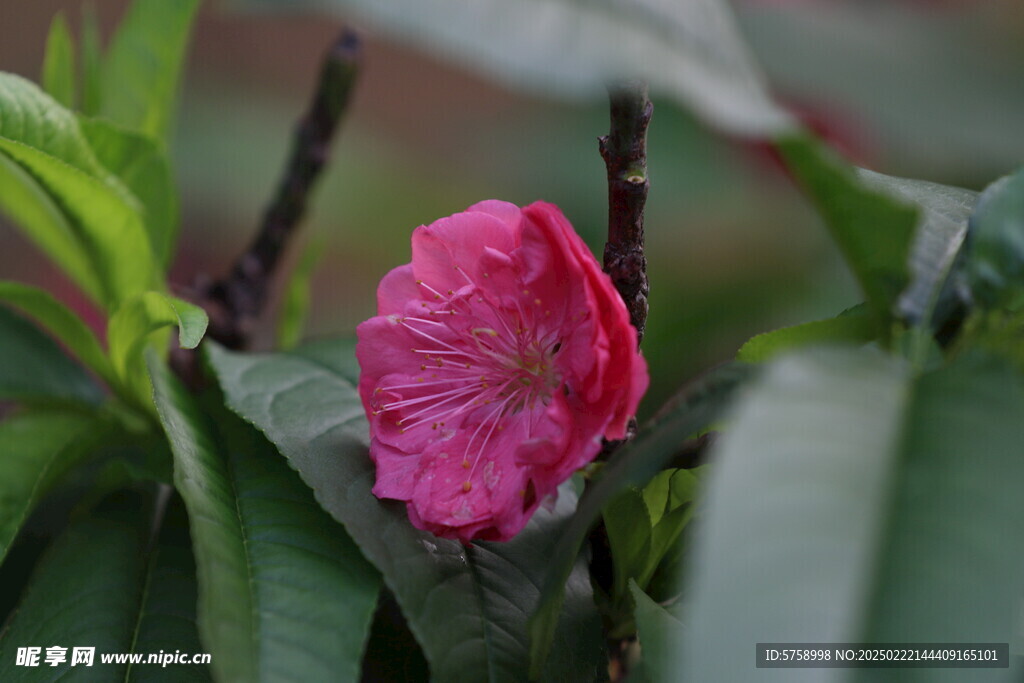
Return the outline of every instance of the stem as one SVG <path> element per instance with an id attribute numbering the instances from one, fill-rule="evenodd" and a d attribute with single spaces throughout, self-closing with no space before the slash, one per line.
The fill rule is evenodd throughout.
<path id="1" fill-rule="evenodd" d="M 599 138 L 599 149 L 607 167 L 609 209 L 608 238 L 604 253 L 604 268 L 626 305 L 631 323 L 637 331 L 637 344 L 643 340 L 648 310 L 648 283 L 644 250 L 644 209 L 649 189 L 646 159 L 646 136 L 653 109 L 645 81 L 627 80 L 609 87 L 611 128 L 609 135 Z M 606 593 L 611 594 L 616 567 L 610 549 L 606 528 L 603 519 L 590 531 L 589 538 L 592 555 L 590 567 L 592 578 Z M 610 639 L 611 667 L 618 672 L 617 681 L 626 678 L 629 666 L 625 640 Z M 629 424 L 625 439 L 618 441 L 605 441 L 597 460 L 604 461 L 636 433 L 637 424 L 634 417 Z"/>
<path id="2" fill-rule="evenodd" d="M 345 28 L 325 57 L 311 105 L 297 127 L 292 152 L 275 195 L 265 212 L 258 233 L 248 249 L 239 256 L 227 276 L 209 287 L 204 298 L 210 318 L 210 336 L 231 348 L 246 347 L 253 324 L 265 305 L 270 281 L 288 243 L 305 213 L 308 197 L 328 159 L 331 140 L 347 107 L 358 72 L 361 55 L 361 45 L 357 34 Z"/>
<path id="3" fill-rule="evenodd" d="M 626 304 L 632 324 L 637 330 L 639 343 L 643 338 L 648 310 L 648 295 L 649 289 L 644 252 L 644 210 L 649 188 L 646 159 L 646 136 L 653 109 L 646 82 L 631 80 L 616 84 L 609 88 L 611 116 L 611 134 L 599 138 L 599 148 L 607 168 L 609 204 L 608 240 L 604 254 L 604 271 L 609 274 L 614 285 Z"/>

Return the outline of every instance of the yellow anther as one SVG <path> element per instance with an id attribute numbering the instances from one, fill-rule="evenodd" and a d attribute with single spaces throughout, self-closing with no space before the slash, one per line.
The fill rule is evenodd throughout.
<path id="1" fill-rule="evenodd" d="M 469 493 L 472 489 L 472 483 L 469 481 L 467 481 L 463 483 L 462 488 L 463 492 Z"/>

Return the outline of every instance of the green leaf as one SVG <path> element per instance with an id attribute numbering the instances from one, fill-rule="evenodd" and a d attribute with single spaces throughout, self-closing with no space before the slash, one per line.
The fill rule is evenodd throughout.
<path id="1" fill-rule="evenodd" d="M 777 144 L 789 167 L 799 180 L 815 204 L 864 292 L 871 311 L 880 322 L 888 321 L 894 313 L 897 300 L 909 282 L 908 266 L 918 213 L 914 207 L 860 181 L 855 171 L 830 150 L 809 136 L 794 136 L 779 140 Z"/>
<path id="2" fill-rule="evenodd" d="M 203 309 L 195 305 L 158 292 L 146 292 L 124 304 L 114 312 L 109 321 L 107 335 L 110 357 L 116 375 L 122 386 L 128 387 L 135 397 L 148 405 L 150 392 L 144 360 L 144 353 L 150 334 L 167 327 L 177 326 L 179 330 L 179 344 L 181 348 L 191 349 L 196 347 L 205 333 L 208 323 L 207 315 Z"/>
<path id="3" fill-rule="evenodd" d="M 41 82 L 44 90 L 66 108 L 75 108 L 75 51 L 70 31 L 64 13 L 58 12 L 52 21 L 46 47 L 44 58 Z"/>
<path id="4" fill-rule="evenodd" d="M 635 616 L 641 648 L 643 668 L 647 679 L 653 682 L 677 680 L 678 676 L 678 669 L 674 668 L 674 649 L 684 636 L 683 624 L 678 617 L 654 601 L 634 582 L 630 580 L 629 588 L 635 604 Z"/>
<path id="5" fill-rule="evenodd" d="M 74 666 L 77 680 L 100 681 L 125 680 L 127 665 L 100 665 L 100 653 L 132 652 L 132 636 L 138 615 L 144 565 L 144 552 L 152 522 L 149 507 L 138 494 L 124 493 L 107 502 L 101 509 L 72 523 L 47 551 L 37 566 L 18 609 L 0 640 L 0 679 L 7 681 L 44 680 L 38 673 L 46 670 L 46 680 L 53 680 L 71 673 L 72 646 L 96 647 L 94 667 Z M 16 665 L 17 647 L 35 646 L 43 648 L 41 663 L 45 656 L 45 648 L 58 645 L 67 648 L 67 662 L 55 668 L 28 669 L 37 676 L 26 677 L 26 668 Z"/>
<path id="6" fill-rule="evenodd" d="M 1024 290 L 1024 168 L 993 183 L 984 192 L 971 219 L 970 243 L 966 269 L 972 294 L 980 305 L 988 309 L 1007 305 Z"/>
<path id="7" fill-rule="evenodd" d="M 43 402 L 52 401 L 96 405 L 103 401 L 103 391 L 82 368 L 68 357 L 58 344 L 27 319 L 0 305 L 0 377 L 0 400 L 11 400 L 29 402 Z"/>
<path id="8" fill-rule="evenodd" d="M 1018 487 L 1024 476 L 1019 444 L 1024 443 L 1024 400 L 1018 378 L 1004 362 L 986 357 L 963 357 L 946 367 L 916 377 L 906 363 L 870 349 L 809 351 L 777 361 L 738 411 L 729 433 L 719 443 L 695 542 L 686 609 L 687 636 L 678 641 L 680 677 L 686 680 L 745 680 L 754 664 L 736 652 L 753 652 L 756 642 L 1008 642 L 1019 623 L 1019 596 L 1024 594 L 1024 500 Z M 900 681 L 962 681 L 963 673 L 954 669 L 906 669 Z M 764 670 L 759 677 L 767 681 L 794 681 L 791 670 Z M 991 680 L 1010 680 L 1011 671 L 1005 670 Z M 816 680 L 848 680 L 837 675 Z"/>
<path id="9" fill-rule="evenodd" d="M 752 363 L 763 363 L 785 352 L 808 346 L 832 343 L 867 343 L 878 336 L 878 326 L 876 320 L 863 303 L 845 311 L 835 318 L 810 322 L 779 329 L 758 335 L 750 339 L 738 350 L 737 361 Z"/>
<path id="10" fill-rule="evenodd" d="M 207 651 L 200 641 L 197 625 L 196 610 L 198 598 L 196 570 L 186 511 L 180 497 L 173 495 L 167 504 L 156 544 L 149 556 L 132 643 L 131 651 L 143 654 L 180 652 L 194 654 Z M 130 666 L 124 680 L 128 683 L 199 683 L 212 680 L 209 667 L 204 665 L 176 665 L 158 669 L 155 665 Z"/>
<path id="11" fill-rule="evenodd" d="M 83 446 L 100 425 L 95 418 L 79 413 L 37 410 L 17 414 L 0 423 L 0 450 L 3 456 L 0 460 L 0 564 L 5 557 L 22 525 L 50 487 L 80 461 L 87 451 Z"/>
<path id="12" fill-rule="evenodd" d="M 277 337 L 277 345 L 282 350 L 293 349 L 301 340 L 310 305 L 310 286 L 313 273 L 323 251 L 323 244 L 317 244 L 308 248 L 289 279 L 284 294 L 284 300 L 278 322 Z"/>
<path id="13" fill-rule="evenodd" d="M 920 212 L 920 219 L 911 246 L 909 261 L 909 284 L 898 299 L 898 309 L 900 316 L 914 324 L 931 319 L 966 238 L 969 218 L 978 200 L 978 193 L 969 190 L 923 181 L 892 177 L 858 168 L 857 177 L 863 185 L 916 205 Z"/>
<path id="14" fill-rule="evenodd" d="M 85 139 L 75 116 L 24 78 L 0 72 L 0 207 L 92 298 L 107 307 L 147 289 L 157 281 L 151 249 L 132 194 L 98 162 Z"/>
<path id="15" fill-rule="evenodd" d="M 156 261 L 166 270 L 171 260 L 178 228 L 179 212 L 178 199 L 168 158 L 162 146 L 145 136 L 122 129 L 106 120 L 80 118 L 82 130 L 98 160 L 107 170 L 116 175 L 140 203 L 142 217 Z"/>
<path id="16" fill-rule="evenodd" d="M 628 582 L 643 573 L 651 552 L 651 537 L 654 524 L 642 492 L 638 487 L 628 487 L 607 504 L 602 512 L 614 565 L 614 582 L 612 594 L 613 601 L 621 600 L 628 592 Z"/>
<path id="17" fill-rule="evenodd" d="M 186 518 L 177 498 L 169 500 L 152 549 L 149 542 L 153 519 L 150 497 L 123 490 L 108 497 L 88 516 L 77 518 L 41 559 L 7 633 L 0 640 L 0 675 L 5 680 L 67 680 L 177 683 L 211 680 L 206 665 L 178 664 L 167 667 L 145 662 L 148 656 L 162 652 L 200 653 L 206 649 L 200 644 L 195 621 L 196 585 Z M 67 662 L 52 668 L 43 663 L 38 669 L 16 668 L 14 650 L 19 647 L 43 647 L 40 660 L 44 660 L 46 648 L 56 645 L 67 647 Z M 93 666 L 71 665 L 73 647 L 96 647 Z M 110 654 L 143 654 L 143 664 L 103 663 L 101 657 Z"/>
<path id="18" fill-rule="evenodd" d="M 13 306 L 32 317 L 60 342 L 82 363 L 109 384 L 114 385 L 114 374 L 113 369 L 102 347 L 92 331 L 79 317 L 46 291 L 17 282 L 0 281 L 0 302 Z"/>
<path id="19" fill-rule="evenodd" d="M 173 116 L 179 78 L 186 51 L 191 25 L 200 0 L 134 0 L 112 40 L 102 67 L 100 114 L 114 122 L 158 140 L 167 140 Z"/>
<path id="20" fill-rule="evenodd" d="M 967 219 L 978 196 L 971 191 L 924 181 L 898 178 L 848 166 L 820 143 L 807 136 L 785 138 L 777 143 L 788 165 L 804 186 L 817 206 L 867 297 L 868 305 L 878 321 L 885 323 L 895 314 L 913 324 L 931 320 L 967 233 Z M 820 326 L 803 330 L 808 334 L 831 334 L 831 330 Z"/>
<path id="21" fill-rule="evenodd" d="M 730 8 L 724 0 L 694 0 L 672 3 L 654 0 L 604 0 L 594 3 L 571 0 L 537 0 L 513 3 L 497 0 L 395 0 L 385 3 L 374 0 L 306 0 L 300 4 L 317 9 L 332 7 L 347 19 L 357 17 L 379 30 L 433 50 L 437 55 L 519 87 L 557 97 L 605 97 L 608 81 L 624 78 L 641 78 L 702 116 L 709 124 L 737 134 L 769 136 L 794 128 L 789 114 L 772 101 L 759 71 L 735 25 Z M 247 0 L 250 5 L 294 8 L 293 0 Z M 541 17 L 544 31 L 536 30 Z"/>
<path id="22" fill-rule="evenodd" d="M 353 338 L 325 339 L 305 342 L 300 346 L 290 351 L 290 354 L 299 356 L 309 361 L 323 366 L 332 373 L 336 374 L 354 386 L 358 386 L 360 371 L 360 367 L 355 355 L 356 340 Z"/>
<path id="23" fill-rule="evenodd" d="M 662 413 L 660 419 L 644 429 L 637 439 L 619 449 L 587 489 L 577 509 L 550 556 L 541 588 L 541 598 L 530 619 L 530 652 L 531 668 L 536 674 L 552 652 L 552 635 L 564 596 L 563 589 L 591 528 L 597 520 L 601 511 L 618 492 L 631 485 L 639 485 L 651 479 L 673 455 L 677 447 L 688 437 L 706 428 L 720 417 L 733 398 L 735 391 L 749 378 L 751 371 L 748 366 L 726 365 L 717 368 L 687 387 Z"/>
<path id="24" fill-rule="evenodd" d="M 646 564 L 636 578 L 637 582 L 646 589 L 659 564 L 693 516 L 695 502 L 699 485 L 699 477 L 695 471 L 684 469 L 669 469 L 660 473 L 642 491 L 646 503 L 651 510 L 651 518 L 654 524 L 652 529 L 649 553 Z"/>
<path id="25" fill-rule="evenodd" d="M 660 472 L 643 488 L 632 486 L 623 491 L 605 506 L 602 515 L 614 564 L 614 581 L 611 594 L 613 618 L 623 622 L 616 626 L 615 633 L 632 634 L 632 622 L 627 618 L 632 611 L 632 600 L 629 589 L 630 582 L 638 584 L 641 590 L 645 590 L 662 561 L 693 516 L 693 502 L 697 493 L 698 476 L 686 469 L 668 469 Z"/>
<path id="26" fill-rule="evenodd" d="M 102 58 L 100 34 L 95 10 L 91 2 L 86 2 L 82 9 L 81 38 L 81 61 L 82 89 L 81 112 L 87 116 L 94 116 L 99 113 L 101 97 L 102 63 Z"/>
<path id="27" fill-rule="evenodd" d="M 103 170 L 81 132 L 75 114 L 38 88 L 34 83 L 14 74 L 0 72 L 0 137 L 11 146 L 15 143 L 62 162 L 87 175 L 99 178 L 104 176 Z"/>
<path id="28" fill-rule="evenodd" d="M 428 659 L 434 679 L 524 680 L 527 676 L 528 650 L 527 619 L 539 599 L 538 589 L 556 541 L 576 502 L 572 486 L 563 486 L 555 510 L 537 512 L 523 532 L 507 543 L 476 543 L 468 547 L 413 528 L 402 503 L 380 500 L 373 497 L 374 468 L 367 449 L 368 427 L 356 389 L 333 365 L 348 366 L 351 343 L 339 342 L 333 355 L 322 344 L 318 362 L 295 354 L 235 354 L 210 343 L 205 347 L 231 408 L 258 426 L 288 459 L 314 493 L 321 506 L 343 524 L 369 560 L 381 571 Z M 559 616 L 555 654 L 544 673 L 545 679 L 594 680 L 604 666 L 600 628 L 585 562 L 578 562 L 566 572 L 571 578 L 565 608 Z"/>
<path id="29" fill-rule="evenodd" d="M 309 491 L 268 442 L 218 404 L 208 401 L 207 410 L 216 428 L 204 416 L 191 397 L 163 365 L 150 354 L 155 400 L 175 457 L 175 483 L 189 511 L 199 579 L 199 624 L 204 643 L 212 654 L 214 671 L 221 680 L 358 680 L 361 657 L 379 591 L 379 578 L 340 526 L 335 525 L 317 505 Z"/>

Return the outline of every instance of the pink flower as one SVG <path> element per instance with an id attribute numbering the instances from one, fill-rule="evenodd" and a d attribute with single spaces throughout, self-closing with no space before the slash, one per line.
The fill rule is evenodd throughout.
<path id="1" fill-rule="evenodd" d="M 492 199 L 412 232 L 412 262 L 388 272 L 378 287 L 378 315 L 358 326 L 356 352 L 362 372 L 358 389 L 371 425 L 371 456 L 376 464 L 375 496 L 406 501 L 411 523 L 438 536 L 461 539 L 508 540 L 523 528 L 541 501 L 556 494 L 558 485 L 596 456 L 603 438 L 620 439 L 648 384 L 647 365 L 637 350 L 637 337 L 623 302 L 583 241 L 556 206 L 539 202 L 523 208 Z"/>

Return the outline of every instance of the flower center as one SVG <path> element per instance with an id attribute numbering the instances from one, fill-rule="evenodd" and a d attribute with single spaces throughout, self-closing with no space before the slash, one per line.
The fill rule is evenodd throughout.
<path id="1" fill-rule="evenodd" d="M 424 302 L 424 316 L 394 316 L 392 320 L 408 329 L 418 343 L 409 351 L 416 355 L 422 373 L 406 383 L 378 387 L 371 402 L 375 414 L 382 414 L 403 433 L 422 427 L 435 431 L 431 439 L 450 439 L 458 419 L 473 418 L 466 428 L 472 430 L 463 456 L 463 467 L 470 470 L 463 486 L 464 491 L 472 490 L 470 479 L 492 435 L 503 430 L 507 421 L 526 411 L 533 411 L 549 404 L 553 393 L 562 381 L 554 360 L 561 348 L 558 328 L 539 324 L 545 317 L 540 298 L 532 300 L 535 310 L 525 309 L 518 299 L 512 308 L 496 306 L 475 291 L 457 296 L 451 290 L 446 297 L 424 283 L 419 284 L 443 302 L 437 309 Z M 523 416 L 529 429 L 533 416 Z"/>

